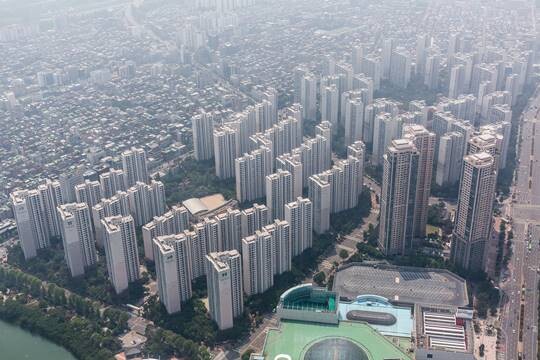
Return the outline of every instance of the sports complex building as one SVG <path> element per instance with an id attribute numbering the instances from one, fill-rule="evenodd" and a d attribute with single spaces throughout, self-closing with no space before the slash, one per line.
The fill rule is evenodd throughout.
<path id="1" fill-rule="evenodd" d="M 281 295 L 276 313 L 280 320 L 279 326 L 268 330 L 263 351 L 259 354 L 253 354 L 251 360 L 411 360 L 416 358 L 447 359 L 457 358 L 462 359 L 472 359 L 472 312 L 466 308 L 468 299 L 465 281 L 451 273 L 440 270 L 396 267 L 383 265 L 367 266 L 360 264 L 350 264 L 339 269 L 335 277 L 332 291 L 305 283 L 292 288 Z M 430 300 L 430 292 L 434 293 Z"/>

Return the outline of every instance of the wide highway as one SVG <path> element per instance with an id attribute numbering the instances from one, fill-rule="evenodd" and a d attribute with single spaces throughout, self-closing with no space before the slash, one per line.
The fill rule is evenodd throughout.
<path id="1" fill-rule="evenodd" d="M 509 263 L 509 276 L 500 284 L 505 294 L 505 301 L 502 309 L 502 333 L 504 341 L 501 348 L 501 357 L 510 360 L 537 360 L 538 304 L 538 269 L 540 265 L 540 128 L 540 92 L 538 88 L 523 116 L 520 133 L 521 137 L 518 154 L 519 158 L 510 212 L 512 219 L 512 226 L 514 234 L 513 247 L 513 254 Z"/>

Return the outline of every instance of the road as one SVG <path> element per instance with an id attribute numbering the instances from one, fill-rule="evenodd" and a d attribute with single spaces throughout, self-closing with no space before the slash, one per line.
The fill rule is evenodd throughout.
<path id="1" fill-rule="evenodd" d="M 509 263 L 509 269 L 510 275 L 499 285 L 504 292 L 505 303 L 502 309 L 502 333 L 504 341 L 501 350 L 502 357 L 511 360 L 532 360 L 537 358 L 538 292 L 538 269 L 540 257 L 540 173 L 540 112 L 540 92 L 538 89 L 531 99 L 528 107 L 523 116 L 520 132 L 522 136 L 519 151 L 518 165 L 513 196 L 514 200 L 510 205 L 509 212 L 512 218 L 512 228 L 514 233 L 513 254 Z"/>

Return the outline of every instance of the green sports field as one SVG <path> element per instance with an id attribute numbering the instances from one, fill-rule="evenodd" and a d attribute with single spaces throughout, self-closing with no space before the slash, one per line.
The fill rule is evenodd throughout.
<path id="1" fill-rule="evenodd" d="M 307 354 L 309 359 L 319 359 L 328 358 L 329 355 L 336 359 L 345 360 L 359 358 L 352 353 L 358 347 L 363 353 L 362 357 L 367 360 L 396 359 L 411 360 L 409 356 L 365 323 L 342 321 L 337 325 L 331 325 L 301 322 L 296 322 L 283 320 L 279 329 L 273 329 L 268 332 L 264 350 L 265 360 L 305 360 Z M 323 340 L 330 340 L 333 344 L 330 349 L 320 345 Z M 314 348 L 317 348 L 317 354 L 314 355 Z"/>

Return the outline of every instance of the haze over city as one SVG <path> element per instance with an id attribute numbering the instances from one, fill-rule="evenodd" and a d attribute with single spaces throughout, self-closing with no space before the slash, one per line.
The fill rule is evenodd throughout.
<path id="1" fill-rule="evenodd" d="M 540 118 L 540 46 L 536 0 L 0 0 L 0 359 L 60 359 L 425 360 L 537 360 L 538 356 L 540 245 L 540 134 L 535 127 Z"/>

